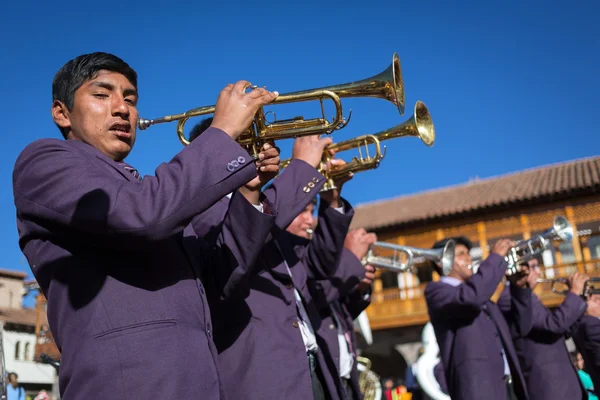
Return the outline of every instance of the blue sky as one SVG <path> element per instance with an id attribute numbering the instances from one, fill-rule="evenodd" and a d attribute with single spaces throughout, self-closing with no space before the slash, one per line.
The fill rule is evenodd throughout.
<path id="1" fill-rule="evenodd" d="M 31 272 L 18 246 L 11 178 L 15 158 L 28 143 L 42 137 L 61 137 L 50 118 L 51 82 L 56 71 L 68 60 L 80 54 L 96 51 L 112 52 L 127 61 L 139 73 L 140 115 L 151 118 L 212 104 L 225 84 L 243 79 L 282 93 L 368 78 L 388 67 L 394 51 L 400 55 L 406 92 L 407 111 L 401 117 L 391 103 L 378 99 L 346 99 L 343 110 L 354 110 L 350 125 L 332 136 L 338 141 L 366 133 L 375 133 L 407 120 L 417 99 L 425 102 L 433 116 L 437 135 L 435 146 L 427 148 L 415 137 L 386 142 L 388 153 L 378 170 L 358 174 L 344 189 L 345 197 L 356 204 L 462 183 L 476 176 L 481 178 L 599 154 L 600 136 L 597 119 L 600 108 L 600 2 L 586 1 L 567 3 L 536 1 L 464 1 L 453 5 L 445 1 L 413 2 L 318 2 L 210 2 L 181 2 L 129 1 L 117 9 L 100 2 L 76 2 L 69 0 L 59 3 L 24 1 L 6 3 L 0 16 L 3 60 L 0 64 L 4 142 L 0 149 L 0 237 L 1 267 Z M 137 145 L 128 160 L 144 174 L 152 174 L 156 166 L 174 156 L 181 148 L 175 134 L 175 124 L 163 124 L 138 133 Z M 319 115 L 318 104 L 274 107 L 279 118 Z M 284 157 L 290 156 L 291 140 L 279 142 Z"/>

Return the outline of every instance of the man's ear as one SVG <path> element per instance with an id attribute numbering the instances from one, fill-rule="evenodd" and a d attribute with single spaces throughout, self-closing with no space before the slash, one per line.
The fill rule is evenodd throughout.
<path id="1" fill-rule="evenodd" d="M 54 100 L 52 104 L 51 112 L 54 122 L 64 131 L 69 131 L 71 127 L 70 118 L 70 113 L 68 109 L 64 103 L 58 100 Z"/>

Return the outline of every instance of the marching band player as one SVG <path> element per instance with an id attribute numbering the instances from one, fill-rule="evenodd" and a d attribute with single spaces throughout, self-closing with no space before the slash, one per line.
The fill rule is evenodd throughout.
<path id="1" fill-rule="evenodd" d="M 449 394 L 454 399 L 467 400 L 471 399 L 502 400 L 512 399 L 527 400 L 528 396 L 516 353 L 509 332 L 507 324 L 497 305 L 490 300 L 500 282 L 506 273 L 507 265 L 504 258 L 514 243 L 507 239 L 497 240 L 489 256 L 479 267 L 475 275 L 470 267 L 472 261 L 469 252 L 472 246 L 466 237 L 453 238 L 456 243 L 454 265 L 446 277 L 437 263 L 433 265 L 441 276 L 439 281 L 429 283 L 425 290 L 425 297 L 431 322 L 438 342 Z M 520 300 L 530 296 L 522 288 L 525 284 L 525 278 L 520 273 L 510 277 L 513 282 L 513 297 Z M 443 248 L 449 239 L 445 239 L 434 244 L 433 248 Z"/>
<path id="2" fill-rule="evenodd" d="M 306 285 L 309 275 L 323 279 L 333 274 L 339 262 L 345 239 L 354 212 L 349 203 L 341 198 L 341 187 L 344 182 L 337 182 L 338 189 L 322 193 L 319 211 L 319 222 L 310 240 L 305 229 L 297 230 L 293 221 L 301 219 L 304 214 L 312 214 L 312 202 L 325 182 L 324 176 L 315 169 L 320 163 L 324 149 L 331 142 L 330 138 L 321 139 L 317 136 L 298 137 L 294 142 L 292 160 L 282 173 L 274 179 L 263 195 L 280 209 L 270 236 L 264 243 L 254 268 L 255 275 L 235 293 L 208 293 L 213 319 L 218 358 L 225 389 L 229 398 L 269 399 L 282 397 L 304 399 L 328 399 L 337 397 L 335 382 L 326 381 L 324 373 L 328 367 L 319 345 L 312 322 L 316 311 Z M 209 234 L 221 222 L 227 210 L 229 200 L 225 198 L 197 218 L 192 225 L 199 236 Z M 206 123 L 200 123 L 200 128 L 192 130 L 196 139 L 205 135 L 201 130 Z M 338 160 L 334 160 L 329 166 L 335 165 Z"/>
<path id="3" fill-rule="evenodd" d="M 341 384 L 344 397 L 350 400 L 362 399 L 359 383 L 359 376 L 356 360 L 356 353 L 357 345 L 353 322 L 364 309 L 370 304 L 371 284 L 374 278 L 375 268 L 370 265 L 363 266 L 361 261 L 368 251 L 370 245 L 377 240 L 376 235 L 360 228 L 349 231 L 345 241 L 344 250 L 340 263 L 335 273 L 331 278 L 324 280 L 309 279 L 308 287 L 318 309 L 320 320 L 313 325 L 319 326 L 317 333 L 324 342 L 323 350 L 332 361 L 335 368 L 331 368 L 328 372 L 332 375 L 332 379 Z"/>
<path id="4" fill-rule="evenodd" d="M 586 371 L 588 372 L 592 380 L 594 388 L 594 393 L 598 396 L 600 385 L 600 294 L 592 294 L 587 297 L 587 308 L 585 314 L 574 327 L 572 336 L 577 348 L 583 357 Z"/>
<path id="5" fill-rule="evenodd" d="M 134 146 L 136 134 L 138 92 L 136 72 L 120 58 L 107 53 L 93 53 L 80 56 L 66 63 L 56 74 L 52 86 L 53 101 L 51 113 L 65 140 L 40 139 L 27 146 L 16 161 L 13 173 L 13 187 L 20 246 L 47 301 L 49 324 L 62 356 L 59 380 L 62 400 L 93 398 L 123 400 L 137 398 L 177 399 L 198 397 L 216 399 L 224 398 L 223 383 L 219 375 L 205 289 L 222 292 L 232 280 L 248 275 L 265 240 L 274 225 L 278 209 L 263 198 L 264 213 L 253 206 L 259 195 L 256 188 L 257 171 L 268 174 L 278 170 L 279 154 L 274 148 L 264 150 L 257 165 L 235 140 L 251 123 L 258 109 L 276 98 L 277 94 L 260 89 L 246 93 L 249 83 L 241 80 L 224 88 L 218 98 L 212 124 L 197 142 L 186 147 L 169 162 L 158 167 L 154 176 L 141 177 L 138 171 L 124 161 Z M 227 215 L 210 242 L 185 236 L 184 229 L 194 217 L 211 207 L 219 198 L 233 192 Z"/>
<path id="6" fill-rule="evenodd" d="M 530 399 L 537 400 L 587 399 L 576 371 L 571 361 L 564 338 L 583 315 L 586 309 L 586 303 L 582 296 L 587 276 L 577 273 L 568 279 L 570 290 L 562 304 L 552 311 L 545 306 L 533 292 L 540 273 L 539 260 L 531 259 L 525 265 L 529 271 L 526 290 L 532 299 L 525 304 L 511 301 L 510 283 L 507 284 L 498 300 L 498 304 L 510 324 L 514 343 L 526 383 Z M 530 306 L 531 310 L 523 309 Z"/>

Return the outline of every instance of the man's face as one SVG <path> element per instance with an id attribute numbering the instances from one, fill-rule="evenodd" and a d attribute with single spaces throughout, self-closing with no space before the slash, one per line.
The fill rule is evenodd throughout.
<path id="1" fill-rule="evenodd" d="M 17 385 L 18 381 L 17 382 L 17 378 L 14 374 L 10 374 L 8 378 L 9 383 L 15 385 Z"/>
<path id="2" fill-rule="evenodd" d="M 529 274 L 527 278 L 528 286 L 533 290 L 537 284 L 537 280 L 539 277 L 541 270 L 538 260 L 534 259 L 527 261 L 527 265 L 529 268 Z"/>
<path id="3" fill-rule="evenodd" d="M 311 203 L 297 216 L 287 228 L 286 230 L 290 233 L 297 236 L 309 239 L 308 229 L 314 229 L 315 218 L 313 216 L 314 207 L 312 203 Z"/>
<path id="4" fill-rule="evenodd" d="M 69 130 L 68 139 L 80 140 L 94 147 L 115 161 L 121 161 L 128 155 L 134 144 L 136 136 L 136 125 L 138 117 L 137 104 L 138 97 L 136 89 L 124 75 L 104 70 L 99 72 L 95 78 L 84 83 L 75 93 L 73 106 L 70 111 L 64 110 L 65 117 L 57 121 L 53 106 L 53 115 L 58 125 Z"/>
<path id="5" fill-rule="evenodd" d="M 461 280 L 468 280 L 472 276 L 473 272 L 469 267 L 472 263 L 472 259 L 469 250 L 465 245 L 461 244 L 456 244 L 455 249 L 455 254 L 454 263 L 452 271 L 452 275 L 457 278 Z"/>
<path id="6" fill-rule="evenodd" d="M 598 294 L 593 294 L 588 298 L 587 303 L 587 307 L 586 314 L 592 316 L 596 317 L 600 317 L 600 295 Z"/>

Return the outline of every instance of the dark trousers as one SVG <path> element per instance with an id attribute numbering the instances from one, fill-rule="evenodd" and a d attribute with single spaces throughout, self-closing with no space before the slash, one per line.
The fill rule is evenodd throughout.
<path id="1" fill-rule="evenodd" d="M 314 353 L 308 353 L 308 358 L 310 373 L 311 374 L 312 388 L 315 400 L 328 400 L 328 397 L 326 396 L 324 387 L 320 371 L 316 357 Z"/>
<path id="2" fill-rule="evenodd" d="M 506 387 L 507 391 L 507 400 L 519 400 L 515 392 L 513 383 L 512 378 L 511 376 L 505 376 Z"/>
<path id="3" fill-rule="evenodd" d="M 351 381 L 347 379 L 343 378 L 341 378 L 343 388 L 347 396 L 347 400 L 360 400 L 355 398 L 351 383 Z"/>

